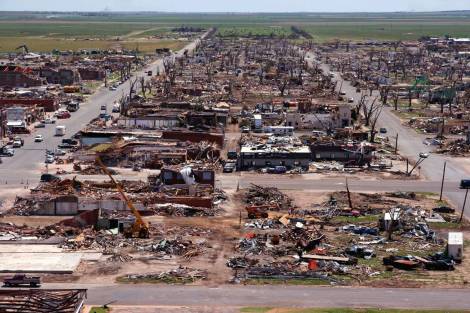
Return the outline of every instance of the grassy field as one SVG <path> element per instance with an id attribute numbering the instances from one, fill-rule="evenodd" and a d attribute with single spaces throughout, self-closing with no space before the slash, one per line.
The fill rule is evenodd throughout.
<path id="1" fill-rule="evenodd" d="M 105 49 L 112 48 L 118 45 L 131 50 L 138 48 L 139 51 L 146 53 L 154 52 L 156 48 L 161 48 L 166 47 L 174 50 L 178 50 L 185 46 L 188 42 L 173 40 L 128 40 L 118 41 L 109 39 L 93 40 L 85 40 L 81 39 L 73 40 L 61 38 L 22 37 L 0 37 L 0 52 L 13 52 L 19 46 L 25 43 L 31 51 L 40 52 L 49 52 L 53 49 L 65 50 L 96 49 Z"/>
<path id="2" fill-rule="evenodd" d="M 239 14 L 233 13 L 188 13 L 184 14 L 146 13 L 45 13 L 23 12 L 0 12 L 0 52 L 12 52 L 20 43 L 25 43 L 36 51 L 49 51 L 53 49 L 107 48 L 118 38 L 125 41 L 123 46 L 142 46 L 142 51 L 151 51 L 156 48 L 166 46 L 170 42 L 154 43 L 147 43 L 145 37 L 160 34 L 171 33 L 171 27 L 186 25 L 206 28 L 214 26 L 219 29 L 218 34 L 225 37 L 256 36 L 289 37 L 292 33 L 291 26 L 296 26 L 303 29 L 312 35 L 315 41 L 326 41 L 335 39 L 352 40 L 374 39 L 381 40 L 413 40 L 425 36 L 439 36 L 448 35 L 456 37 L 465 37 L 470 35 L 470 11 L 458 12 L 410 13 L 278 13 Z M 172 47 L 181 47 L 176 41 Z"/>
<path id="3" fill-rule="evenodd" d="M 239 311 L 242 313 L 466 313 L 470 312 L 470 311 L 455 310 L 413 310 L 391 309 L 366 308 L 362 309 L 336 308 L 322 308 L 300 309 L 280 309 L 260 307 L 249 307 L 247 308 L 243 308 Z"/>

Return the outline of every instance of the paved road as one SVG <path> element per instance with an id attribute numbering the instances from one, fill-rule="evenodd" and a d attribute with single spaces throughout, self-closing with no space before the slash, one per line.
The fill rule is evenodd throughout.
<path id="1" fill-rule="evenodd" d="M 80 109 L 76 112 L 72 113 L 72 117 L 68 119 L 58 120 L 57 124 L 48 125 L 42 129 L 36 129 L 36 132 L 31 135 L 24 137 L 25 143 L 23 147 L 16 150 L 15 156 L 2 158 L 3 162 L 0 166 L 0 186 L 3 190 L 15 188 L 20 184 L 27 181 L 32 185 L 38 183 L 39 179 L 39 173 L 45 170 L 45 149 L 54 149 L 61 142 L 62 138 L 54 136 L 55 130 L 56 125 L 62 125 L 66 126 L 66 137 L 69 137 L 83 128 L 93 119 L 99 115 L 101 105 L 107 105 L 108 109 L 111 109 L 113 103 L 119 100 L 123 94 L 127 94 L 130 87 L 130 80 L 118 87 L 116 91 L 111 91 L 103 87 L 89 97 L 85 103 L 82 103 Z M 158 67 L 163 72 L 162 59 L 159 59 L 145 68 L 134 73 L 132 77 L 138 77 L 143 76 L 147 79 L 151 79 L 144 73 L 150 70 L 156 73 Z M 199 39 L 192 42 L 175 54 L 175 56 L 181 56 L 185 50 L 192 51 L 196 46 L 199 41 Z M 45 140 L 41 143 L 34 143 L 34 136 L 37 134 L 42 134 Z"/>
<path id="2" fill-rule="evenodd" d="M 239 286 L 223 285 L 212 288 L 204 286 L 145 285 L 104 285 L 44 284 L 45 288 L 88 288 L 87 304 L 101 304 L 114 301 L 116 305 L 149 305 L 172 306 L 247 306 L 292 307 L 374 307 L 397 308 L 412 308 L 429 309 L 433 308 L 450 309 L 470 309 L 470 297 L 468 297 L 468 290 L 456 289 L 422 289 L 380 288 L 319 287 L 305 286 Z"/>
<path id="3" fill-rule="evenodd" d="M 398 147 L 400 154 L 412 160 L 417 161 L 419 152 L 432 152 L 432 147 L 424 145 L 423 142 L 426 136 L 419 134 L 412 129 L 402 125 L 400 119 L 392 112 L 393 108 L 385 107 L 381 114 L 377 124 L 378 128 L 385 127 L 392 141 L 398 133 Z M 470 177 L 469 167 L 464 166 L 466 161 L 462 158 L 454 158 L 432 153 L 421 165 L 421 173 L 428 179 L 432 181 L 440 181 L 442 177 L 442 171 L 445 160 L 447 161 L 446 174 L 446 180 L 455 182 L 459 181 L 463 178 Z M 329 66 L 325 64 L 320 64 L 321 68 L 327 73 L 331 72 L 335 74 L 334 81 L 338 81 L 337 90 L 341 85 L 341 91 L 345 92 L 347 98 L 352 97 L 357 101 L 361 95 L 356 92 L 356 88 L 352 86 L 350 82 L 343 80 L 337 72 L 331 71 Z M 454 204 L 461 208 L 463 204 L 464 196 L 464 191 L 454 191 L 443 195 Z M 311 64 L 315 56 L 311 51 L 308 55 L 308 59 Z M 369 96 L 369 103 L 374 98 L 380 94 L 375 90 L 370 98 Z M 465 215 L 470 218 L 470 210 L 466 210 Z M 429 190 L 434 192 L 437 190 Z"/>
<path id="4" fill-rule="evenodd" d="M 271 175 L 234 175 L 230 174 L 228 175 L 222 175 L 218 176 L 217 181 L 218 185 L 223 188 L 236 188 L 238 183 L 240 188 L 247 188 L 251 183 L 256 184 L 270 186 L 275 186 L 281 189 L 287 190 L 291 189 L 296 190 L 326 191 L 337 190 L 345 190 L 345 178 L 327 178 L 317 179 L 314 175 L 307 174 L 292 177 L 277 175 L 279 176 Z M 373 192 L 386 191 L 405 191 L 428 192 L 439 192 L 441 183 L 437 181 L 409 180 L 390 180 L 362 179 L 349 177 L 348 182 L 349 186 L 352 191 L 369 191 Z M 444 191 L 449 192 L 460 192 L 459 188 L 459 182 L 449 182 L 444 185 Z"/>

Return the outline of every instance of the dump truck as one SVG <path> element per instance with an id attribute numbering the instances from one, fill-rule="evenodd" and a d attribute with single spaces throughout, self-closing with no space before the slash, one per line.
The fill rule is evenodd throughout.
<path id="1" fill-rule="evenodd" d="M 12 277 L 10 277 L 4 278 L 3 282 L 5 287 L 14 287 L 28 285 L 31 287 L 36 287 L 40 286 L 40 277 L 36 276 L 27 276 L 24 274 L 16 274 Z"/>

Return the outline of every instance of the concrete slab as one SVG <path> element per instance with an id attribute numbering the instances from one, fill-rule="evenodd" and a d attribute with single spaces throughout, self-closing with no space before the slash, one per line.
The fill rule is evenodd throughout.
<path id="1" fill-rule="evenodd" d="M 0 272 L 12 272 L 19 273 L 23 272 L 34 273 L 73 273 L 78 266 L 82 258 L 82 253 L 30 253 L 26 252 L 14 253 L 0 253 Z"/>
<path id="2" fill-rule="evenodd" d="M 64 252 L 63 249 L 56 245 L 46 244 L 0 244 L 0 272 L 13 272 L 18 273 L 22 272 L 39 273 L 73 273 L 82 260 L 91 261 L 97 261 L 102 257 L 102 253 L 92 250 L 84 252 Z"/>
<path id="3" fill-rule="evenodd" d="M 35 244 L 27 245 L 29 244 L 0 244 L 0 253 L 61 253 L 64 251 L 63 250 L 55 245 Z"/>

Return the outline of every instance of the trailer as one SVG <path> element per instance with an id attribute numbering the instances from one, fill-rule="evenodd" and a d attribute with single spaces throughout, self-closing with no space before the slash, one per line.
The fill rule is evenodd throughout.
<path id="1" fill-rule="evenodd" d="M 59 126 L 56 126 L 55 136 L 64 136 L 66 133 L 66 127 L 62 125 L 57 125 Z"/>

